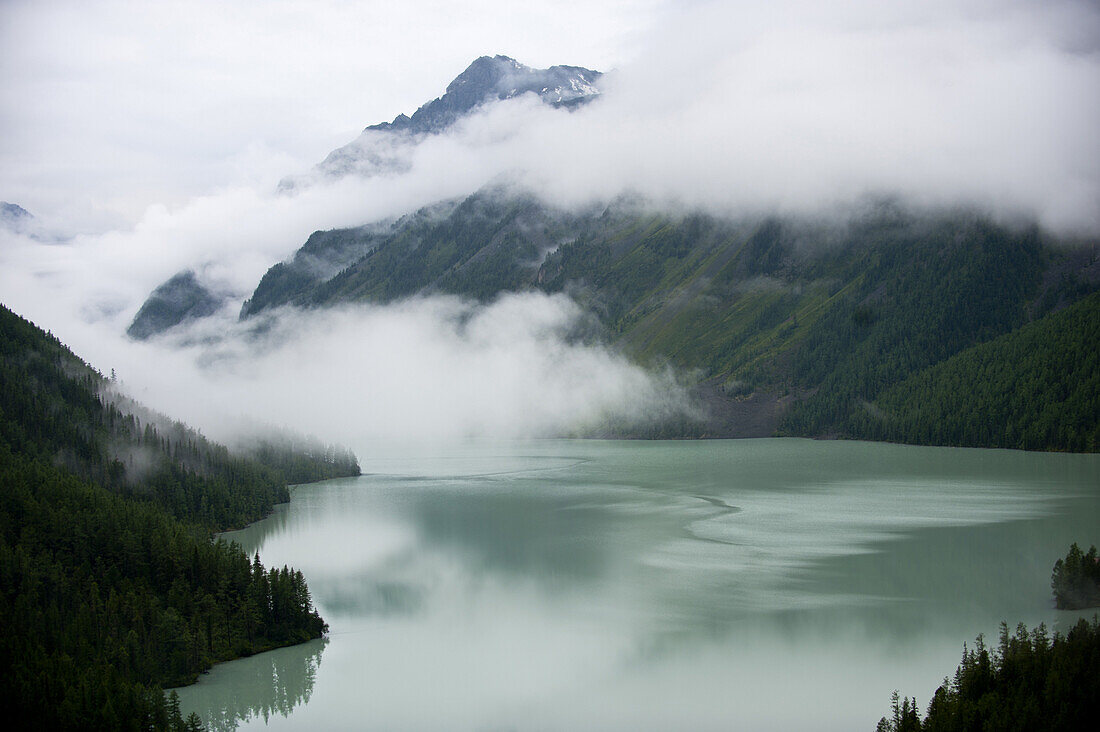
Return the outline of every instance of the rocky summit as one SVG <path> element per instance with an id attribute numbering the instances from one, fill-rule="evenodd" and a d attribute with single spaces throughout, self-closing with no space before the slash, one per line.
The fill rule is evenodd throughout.
<path id="1" fill-rule="evenodd" d="M 370 125 L 353 141 L 333 151 L 309 173 L 284 178 L 279 185 L 280 190 L 286 192 L 323 180 L 333 180 L 349 175 L 370 176 L 407 171 L 412 151 L 426 136 L 446 132 L 457 122 L 486 106 L 533 93 L 544 103 L 553 107 L 572 109 L 600 96 L 599 82 L 602 72 L 576 66 L 557 65 L 544 69 L 535 69 L 506 56 L 481 56 L 450 83 L 442 96 L 424 104 L 411 115 L 400 114 L 391 121 Z"/>

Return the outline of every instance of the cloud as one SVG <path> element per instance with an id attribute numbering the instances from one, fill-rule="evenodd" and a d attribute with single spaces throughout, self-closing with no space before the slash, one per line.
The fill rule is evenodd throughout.
<path id="1" fill-rule="evenodd" d="M 605 68 L 619 62 L 636 30 L 647 25 L 659 0 L 516 2 L 500 0 L 386 2 L 210 0 L 165 0 L 152 5 L 134 0 L 56 1 L 4 0 L 0 14 L 0 200 L 12 200 L 72 231 L 100 230 L 137 221 L 149 205 L 183 206 L 190 197 L 226 187 L 274 185 L 282 176 L 307 166 L 372 123 L 388 120 L 442 93 L 448 82 L 474 58 L 487 53 L 507 53 L 536 64 L 571 63 Z"/>
<path id="2" fill-rule="evenodd" d="M 392 3 L 159 3 L 155 13 L 122 0 L 102 4 L 6 2 L 2 14 L 0 179 L 3 195 L 74 231 L 130 226 L 156 203 L 176 210 L 194 196 L 237 186 L 265 190 L 285 175 L 300 172 L 368 125 L 411 110 L 436 95 L 474 56 L 503 51 L 531 64 L 574 63 L 609 70 L 604 101 L 566 119 L 530 105 L 519 129 L 500 138 L 500 115 L 516 117 L 521 105 L 472 121 L 450 149 L 422 155 L 421 176 L 523 168 L 548 192 L 564 200 L 612 194 L 627 184 L 659 197 L 719 208 L 803 209 L 826 206 L 870 192 L 896 194 L 935 203 L 964 201 L 1032 215 L 1058 230 L 1100 229 L 1100 94 L 1100 8 L 1085 0 L 933 0 L 923 3 L 781 1 L 769 3 L 628 1 L 594 4 L 523 4 L 484 0 L 457 11 L 448 3 L 416 2 L 397 10 Z"/>
<path id="3" fill-rule="evenodd" d="M 568 434 L 582 428 L 599 428 L 612 419 L 616 425 L 648 425 L 695 411 L 671 375 L 653 375 L 608 349 L 578 340 L 588 316 L 569 298 L 532 293 L 506 296 L 485 306 L 449 297 L 418 298 L 384 306 L 363 306 L 324 311 L 282 310 L 259 323 L 231 324 L 215 319 L 195 324 L 191 330 L 146 343 L 112 341 L 100 355 L 122 365 L 118 370 L 127 392 L 165 412 L 204 427 L 214 436 L 229 440 L 241 425 L 286 426 L 328 439 L 363 447 L 384 440 L 447 440 L 469 437 L 517 438 Z"/>
<path id="4" fill-rule="evenodd" d="M 725 3 L 699 4 L 663 27 L 645 55 L 608 76 L 603 100 L 565 118 L 530 102 L 499 106 L 468 121 L 456 134 L 421 149 L 418 171 L 452 167 L 527 171 L 530 183 L 567 205 L 612 196 L 626 187 L 659 200 L 674 200 L 723 212 L 768 211 L 816 212 L 869 195 L 898 195 L 923 205 L 974 205 L 1002 215 L 1033 217 L 1056 232 L 1074 234 L 1100 232 L 1100 94 L 1100 33 L 1100 8 L 1084 3 L 926 3 L 916 8 L 863 2 L 836 4 L 777 2 L 762 8 Z"/>

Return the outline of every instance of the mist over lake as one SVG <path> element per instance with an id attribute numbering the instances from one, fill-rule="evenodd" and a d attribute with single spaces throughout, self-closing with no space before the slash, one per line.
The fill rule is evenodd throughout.
<path id="1" fill-rule="evenodd" d="M 332 628 L 327 639 L 218 666 L 179 694 L 184 714 L 197 710 L 211 728 L 418 729 L 873 729 L 895 688 L 916 696 L 922 707 L 978 632 L 995 639 L 1000 621 L 1064 629 L 1082 614 L 1054 610 L 1049 583 L 1052 560 L 1100 524 L 1100 457 L 783 439 L 689 442 L 539 441 L 469 443 L 461 446 L 411 449 L 386 444 L 360 454 L 364 476 L 298 487 L 288 505 L 248 529 L 226 535 L 272 567 L 291 562 L 305 573 L 314 601 Z"/>

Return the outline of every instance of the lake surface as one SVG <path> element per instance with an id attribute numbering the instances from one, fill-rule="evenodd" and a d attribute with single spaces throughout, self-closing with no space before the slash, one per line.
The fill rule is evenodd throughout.
<path id="1" fill-rule="evenodd" d="M 1087 545 L 1100 539 L 1100 457 L 786 439 L 682 442 L 552 441 L 485 443 L 417 450 L 382 447 L 360 459 L 365 476 L 304 486 L 270 518 L 230 536 L 269 565 L 291 564 L 305 572 L 315 603 L 332 628 L 327 639 L 220 665 L 193 686 L 178 690 L 184 715 L 196 710 L 213 729 L 542 730 L 797 729 L 873 730 L 895 689 L 918 698 L 921 709 L 979 632 L 996 641 L 1000 621 L 1066 629 L 1080 614 L 1054 611 L 1049 586 L 1052 564 L 1075 541 Z"/>

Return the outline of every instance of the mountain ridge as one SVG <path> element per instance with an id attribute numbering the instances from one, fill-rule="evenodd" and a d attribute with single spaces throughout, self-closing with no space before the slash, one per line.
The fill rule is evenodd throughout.
<path id="1" fill-rule="evenodd" d="M 279 181 L 277 189 L 285 194 L 323 180 L 335 180 L 349 175 L 372 176 L 405 172 L 414 148 L 427 137 L 444 133 L 465 117 L 490 104 L 504 102 L 525 94 L 536 94 L 543 103 L 555 108 L 573 109 L 597 98 L 601 93 L 597 84 L 603 73 L 578 66 L 556 65 L 543 69 L 529 67 L 508 56 L 480 56 L 449 83 L 443 95 L 421 105 L 412 115 L 400 114 L 391 121 L 368 125 L 356 139 L 332 151 L 308 173 L 288 176 Z M 147 340 L 177 326 L 215 313 L 232 298 L 208 283 L 192 268 L 179 271 L 156 287 L 145 300 L 127 328 L 127 335 L 136 340 Z M 317 263 L 327 267 L 330 263 Z"/>
<path id="2" fill-rule="evenodd" d="M 34 218 L 27 210 L 17 204 L 8 202 L 0 201 L 0 223 L 7 225 L 15 225 Z"/>

